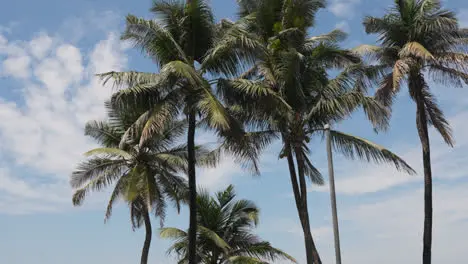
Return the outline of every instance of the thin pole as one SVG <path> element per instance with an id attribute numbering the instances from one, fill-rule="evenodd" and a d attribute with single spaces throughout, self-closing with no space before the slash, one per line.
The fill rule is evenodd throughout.
<path id="1" fill-rule="evenodd" d="M 339 229 L 337 211 L 335 184 L 334 176 L 333 159 L 331 143 L 330 127 L 328 124 L 325 126 L 326 136 L 326 140 L 328 160 L 329 179 L 330 191 L 331 206 L 332 210 L 333 224 L 334 236 L 335 248 L 336 264 L 341 264 L 341 253 L 340 246 Z"/>

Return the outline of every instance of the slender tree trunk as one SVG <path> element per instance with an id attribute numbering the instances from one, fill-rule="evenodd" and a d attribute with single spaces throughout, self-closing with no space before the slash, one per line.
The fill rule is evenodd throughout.
<path id="1" fill-rule="evenodd" d="M 301 201 L 302 209 L 300 213 L 303 222 L 304 237 L 306 245 L 307 255 L 307 259 L 308 263 L 320 264 L 322 263 L 315 244 L 311 233 L 309 216 L 308 209 L 307 192 L 307 188 L 304 170 L 305 165 L 301 147 L 300 145 L 295 147 L 296 156 L 301 195 Z"/>
<path id="2" fill-rule="evenodd" d="M 196 118 L 196 114 L 195 110 L 191 109 L 188 115 L 188 134 L 187 138 L 188 158 L 188 169 L 189 191 L 190 222 L 189 225 L 189 241 L 188 256 L 189 264 L 196 264 L 197 260 L 196 255 L 196 246 L 197 224 L 197 208 L 196 199 L 197 193 L 195 163 L 195 136 Z"/>
<path id="3" fill-rule="evenodd" d="M 143 216 L 145 226 L 146 236 L 145 234 L 145 239 L 142 251 L 141 262 L 141 264 L 147 264 L 148 262 L 148 258 L 149 252 L 152 236 L 152 229 L 151 222 L 148 210 L 147 211 L 146 206 L 143 206 L 144 209 Z"/>
<path id="4" fill-rule="evenodd" d="M 429 140 L 427 118 L 423 98 L 420 90 L 416 88 L 417 96 L 416 95 L 417 113 L 417 127 L 422 147 L 424 174 L 424 223 L 423 246 L 423 264 L 431 264 L 432 233 L 433 212 L 432 189 L 432 177 L 430 153 L 430 144 Z"/>
<path id="5" fill-rule="evenodd" d="M 297 209 L 303 231 L 305 243 L 306 252 L 307 264 L 321 264 L 320 257 L 314 243 L 310 228 L 309 218 L 308 211 L 307 203 L 303 206 L 303 195 L 305 195 L 305 199 L 307 199 L 307 193 L 301 193 L 301 191 L 297 179 L 296 171 L 293 156 L 290 150 L 290 146 L 288 144 L 289 153 L 287 153 L 287 158 L 291 181 Z"/>

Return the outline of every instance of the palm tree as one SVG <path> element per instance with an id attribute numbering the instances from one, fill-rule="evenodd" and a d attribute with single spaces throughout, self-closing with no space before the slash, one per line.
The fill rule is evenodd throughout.
<path id="1" fill-rule="evenodd" d="M 244 0 L 239 1 L 245 28 L 255 32 L 263 45 L 263 49 L 258 49 L 254 62 L 249 70 L 239 78 L 219 81 L 218 88 L 223 99 L 230 106 L 238 120 L 242 120 L 251 127 L 282 139 L 283 147 L 279 157 L 287 159 L 297 209 L 304 234 L 307 263 L 321 263 L 311 232 L 308 208 L 306 176 L 315 184 L 323 184 L 322 176 L 309 159 L 309 143 L 312 136 L 323 136 L 324 124 L 335 123 L 348 117 L 353 112 L 361 106 L 376 128 L 383 129 L 388 125 L 388 111 L 372 97 L 365 96 L 365 92 L 373 77 L 380 72 L 374 68 L 360 64 L 360 59 L 350 51 L 339 49 L 338 42 L 346 36 L 339 29 L 321 36 L 307 37 L 307 29 L 313 25 L 315 12 L 323 6 L 323 1 L 309 0 L 293 1 L 268 0 L 254 1 Z M 331 137 L 335 149 L 350 158 L 359 158 L 368 161 L 393 163 L 397 168 L 413 173 L 412 169 L 402 159 L 383 147 L 358 137 L 332 130 Z M 332 80 L 327 74 L 328 69 L 346 67 L 345 70 Z"/>
<path id="2" fill-rule="evenodd" d="M 252 165 L 253 171 L 258 171 L 255 158 L 259 144 L 249 145 L 250 141 L 262 136 L 244 134 L 241 126 L 232 117 L 229 112 L 214 94 L 212 85 L 216 84 L 216 79 L 210 81 L 208 77 L 223 74 L 231 75 L 237 72 L 241 60 L 248 57 L 249 51 L 255 49 L 255 42 L 241 36 L 247 32 L 231 27 L 225 31 L 223 24 L 216 25 L 210 7 L 202 0 L 192 0 L 185 3 L 174 1 L 156 1 L 150 10 L 157 15 L 157 20 L 147 20 L 130 15 L 126 18 L 127 24 L 122 39 L 130 41 L 156 62 L 160 69 L 159 73 L 127 72 L 110 72 L 99 75 L 106 81 L 112 79 L 117 87 L 122 88 L 113 97 L 112 102 L 130 110 L 136 107 L 146 106 L 148 121 L 143 130 L 142 139 L 150 138 L 153 132 L 158 131 L 167 121 L 184 114 L 188 121 L 187 135 L 189 196 L 190 211 L 189 244 L 189 255 L 190 263 L 195 263 L 196 237 L 196 209 L 195 132 L 198 124 L 216 130 L 218 134 L 228 139 L 224 145 L 225 149 L 236 154 L 236 158 L 247 166 Z"/>
<path id="3" fill-rule="evenodd" d="M 397 0 L 392 10 L 381 18 L 371 17 L 366 17 L 363 23 L 368 34 L 379 34 L 379 46 L 362 45 L 357 49 L 372 60 L 377 62 L 383 73 L 379 76 L 380 84 L 375 97 L 390 107 L 394 97 L 399 91 L 403 81 L 407 81 L 410 97 L 416 104 L 416 124 L 422 147 L 424 174 L 424 227 L 423 250 L 423 264 L 431 264 L 432 226 L 433 209 L 432 200 L 432 175 L 430 157 L 430 145 L 428 131 L 428 125 L 433 125 L 449 146 L 453 146 L 452 132 L 448 122 L 429 88 L 428 79 L 447 85 L 460 86 L 468 82 L 468 56 L 466 52 L 468 41 L 468 30 L 460 28 L 455 14 L 451 11 L 442 8 L 440 0 Z"/>
<path id="4" fill-rule="evenodd" d="M 129 206 L 133 228 L 139 228 L 144 224 L 146 231 L 146 235 L 141 257 L 141 264 L 147 264 L 152 232 L 150 213 L 154 213 L 159 218 L 162 226 L 165 217 L 168 200 L 173 201 L 176 207 L 180 210 L 180 202 L 185 200 L 186 192 L 186 180 L 176 174 L 186 170 L 187 164 L 187 147 L 183 145 L 175 145 L 174 141 L 183 134 L 187 122 L 169 122 L 164 125 L 163 129 L 146 140 L 142 141 L 142 126 L 146 123 L 140 118 L 141 112 L 132 112 L 124 111 L 107 103 L 109 120 L 105 121 L 90 121 L 85 127 L 85 134 L 98 142 L 102 146 L 86 152 L 87 160 L 79 164 L 71 177 L 71 186 L 76 189 L 73 198 L 73 205 L 80 206 L 90 191 L 100 191 L 113 185 L 113 190 L 109 200 L 105 216 L 106 222 L 112 214 L 113 205 L 120 199 L 126 200 Z M 198 147 L 200 156 L 208 152 Z M 137 118 L 140 122 L 134 123 Z M 206 156 L 200 159 L 205 160 Z"/>
<path id="5" fill-rule="evenodd" d="M 198 228 L 197 260 L 202 263 L 213 264 L 234 264 L 238 263 L 246 264 L 250 263 L 255 264 L 266 263 L 280 259 L 285 259 L 290 261 L 296 263 L 295 259 L 278 249 L 271 246 L 269 242 L 262 240 L 252 232 L 257 225 L 259 220 L 259 209 L 252 201 L 246 200 L 236 200 L 236 194 L 232 185 L 226 188 L 226 189 L 215 194 L 215 197 L 210 197 L 208 192 L 200 192 L 197 199 L 198 207 L 198 214 L 197 218 Z M 162 238 L 169 238 L 175 240 L 175 243 L 169 248 L 168 253 L 175 253 L 179 258 L 179 263 L 187 263 L 187 251 L 188 241 L 186 232 L 176 228 L 163 228 L 160 233 Z"/>

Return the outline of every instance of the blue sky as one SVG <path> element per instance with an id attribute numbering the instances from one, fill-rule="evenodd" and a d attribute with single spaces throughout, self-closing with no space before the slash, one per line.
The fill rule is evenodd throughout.
<path id="1" fill-rule="evenodd" d="M 105 203 L 108 193 L 92 194 L 82 208 L 72 208 L 68 178 L 74 166 L 94 144 L 82 135 L 82 127 L 87 120 L 105 118 L 102 102 L 111 94 L 111 88 L 101 86 L 92 74 L 106 71 L 132 69 L 150 72 L 157 67 L 118 39 L 126 13 L 149 17 L 150 1 L 130 1 L 50 0 L 34 1 L 18 0 L 4 5 L 0 13 L 0 263 L 25 264 L 137 263 L 144 235 L 142 229 L 132 233 L 127 208 L 120 206 L 107 224 L 103 223 Z M 390 167 L 347 161 L 337 154 L 335 160 L 343 258 L 348 264 L 367 263 L 415 263 L 420 260 L 423 213 L 422 177 L 400 174 Z M 468 228 L 468 164 L 465 157 L 468 150 L 468 140 L 464 134 L 468 129 L 468 90 L 431 84 L 455 131 L 456 146 L 452 148 L 445 146 L 438 135 L 431 130 L 435 184 L 435 208 L 434 263 L 458 264 L 464 255 Z M 284 160 L 278 160 L 278 146 L 274 145 L 262 156 L 262 177 L 253 178 L 228 158 L 216 169 L 199 171 L 200 183 L 211 191 L 222 189 L 231 182 L 235 184 L 240 197 L 254 200 L 262 210 L 258 233 L 305 264 L 302 237 Z M 414 122 L 415 107 L 403 90 L 395 106 L 391 128 L 387 133 L 375 134 L 360 113 L 338 126 L 341 130 L 370 139 L 391 149 L 405 158 L 418 172 L 422 172 L 419 145 Z M 329 0 L 328 8 L 319 12 L 317 27 L 310 34 L 326 32 L 338 27 L 351 34 L 344 45 L 350 47 L 365 43 L 374 43 L 375 36 L 366 36 L 360 23 L 365 15 L 381 15 L 393 1 L 353 0 Z M 327 187 L 310 186 L 309 198 L 313 232 L 325 263 L 333 263 L 333 240 Z M 154 238 L 150 258 L 151 263 L 175 263 L 173 258 L 165 255 L 169 242 Z M 235 0 L 211 0 L 217 19 L 225 17 L 235 19 Z M 319 139 L 311 142 L 312 159 L 326 176 L 325 147 Z M 457 11 L 461 22 L 468 27 L 468 3 L 461 0 L 446 0 L 444 5 Z M 185 228 L 188 222 L 187 211 L 178 216 L 170 210 L 166 225 Z M 206 139 L 205 133 L 198 140 Z"/>

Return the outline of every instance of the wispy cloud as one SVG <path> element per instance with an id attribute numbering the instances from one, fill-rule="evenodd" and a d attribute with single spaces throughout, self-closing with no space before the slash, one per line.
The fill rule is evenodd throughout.
<path id="1" fill-rule="evenodd" d="M 340 219 L 348 224 L 341 229 L 348 236 L 359 236 L 360 243 L 345 244 L 343 247 L 349 263 L 415 263 L 420 261 L 422 245 L 423 199 L 423 189 L 418 189 L 398 193 L 386 199 L 380 199 L 374 203 L 366 203 L 356 206 L 351 206 L 343 210 Z M 464 238 L 462 234 L 468 233 L 468 212 L 466 208 L 468 182 L 464 181 L 455 187 L 444 184 L 435 184 L 434 211 L 434 243 L 433 252 L 434 262 L 456 264 L 464 253 Z M 397 254 L 387 254 L 389 248 Z M 387 256 L 382 259 L 382 255 Z"/>
<path id="2" fill-rule="evenodd" d="M 84 137 L 82 130 L 86 120 L 105 118 L 103 103 L 111 93 L 110 87 L 103 87 L 94 76 L 95 73 L 123 69 L 126 64 L 126 56 L 117 34 L 110 32 L 102 39 L 97 41 L 90 51 L 85 51 L 74 45 L 63 41 L 58 37 L 44 32 L 27 41 L 10 40 L 5 36 L 0 36 L 0 48 L 2 71 L 5 77 L 17 82 L 20 87 L 19 91 L 22 101 L 0 100 L 0 133 L 2 158 L 12 162 L 1 162 L 0 167 L 0 213 L 24 213 L 40 211 L 52 211 L 65 205 L 70 206 L 70 197 L 71 191 L 68 185 L 68 177 L 77 162 L 82 158 L 82 154 L 95 144 Z"/>
<path id="3" fill-rule="evenodd" d="M 328 8 L 335 16 L 342 18 L 349 19 L 353 17 L 355 13 L 355 10 L 356 6 L 360 4 L 361 0 L 332 0 Z"/>

